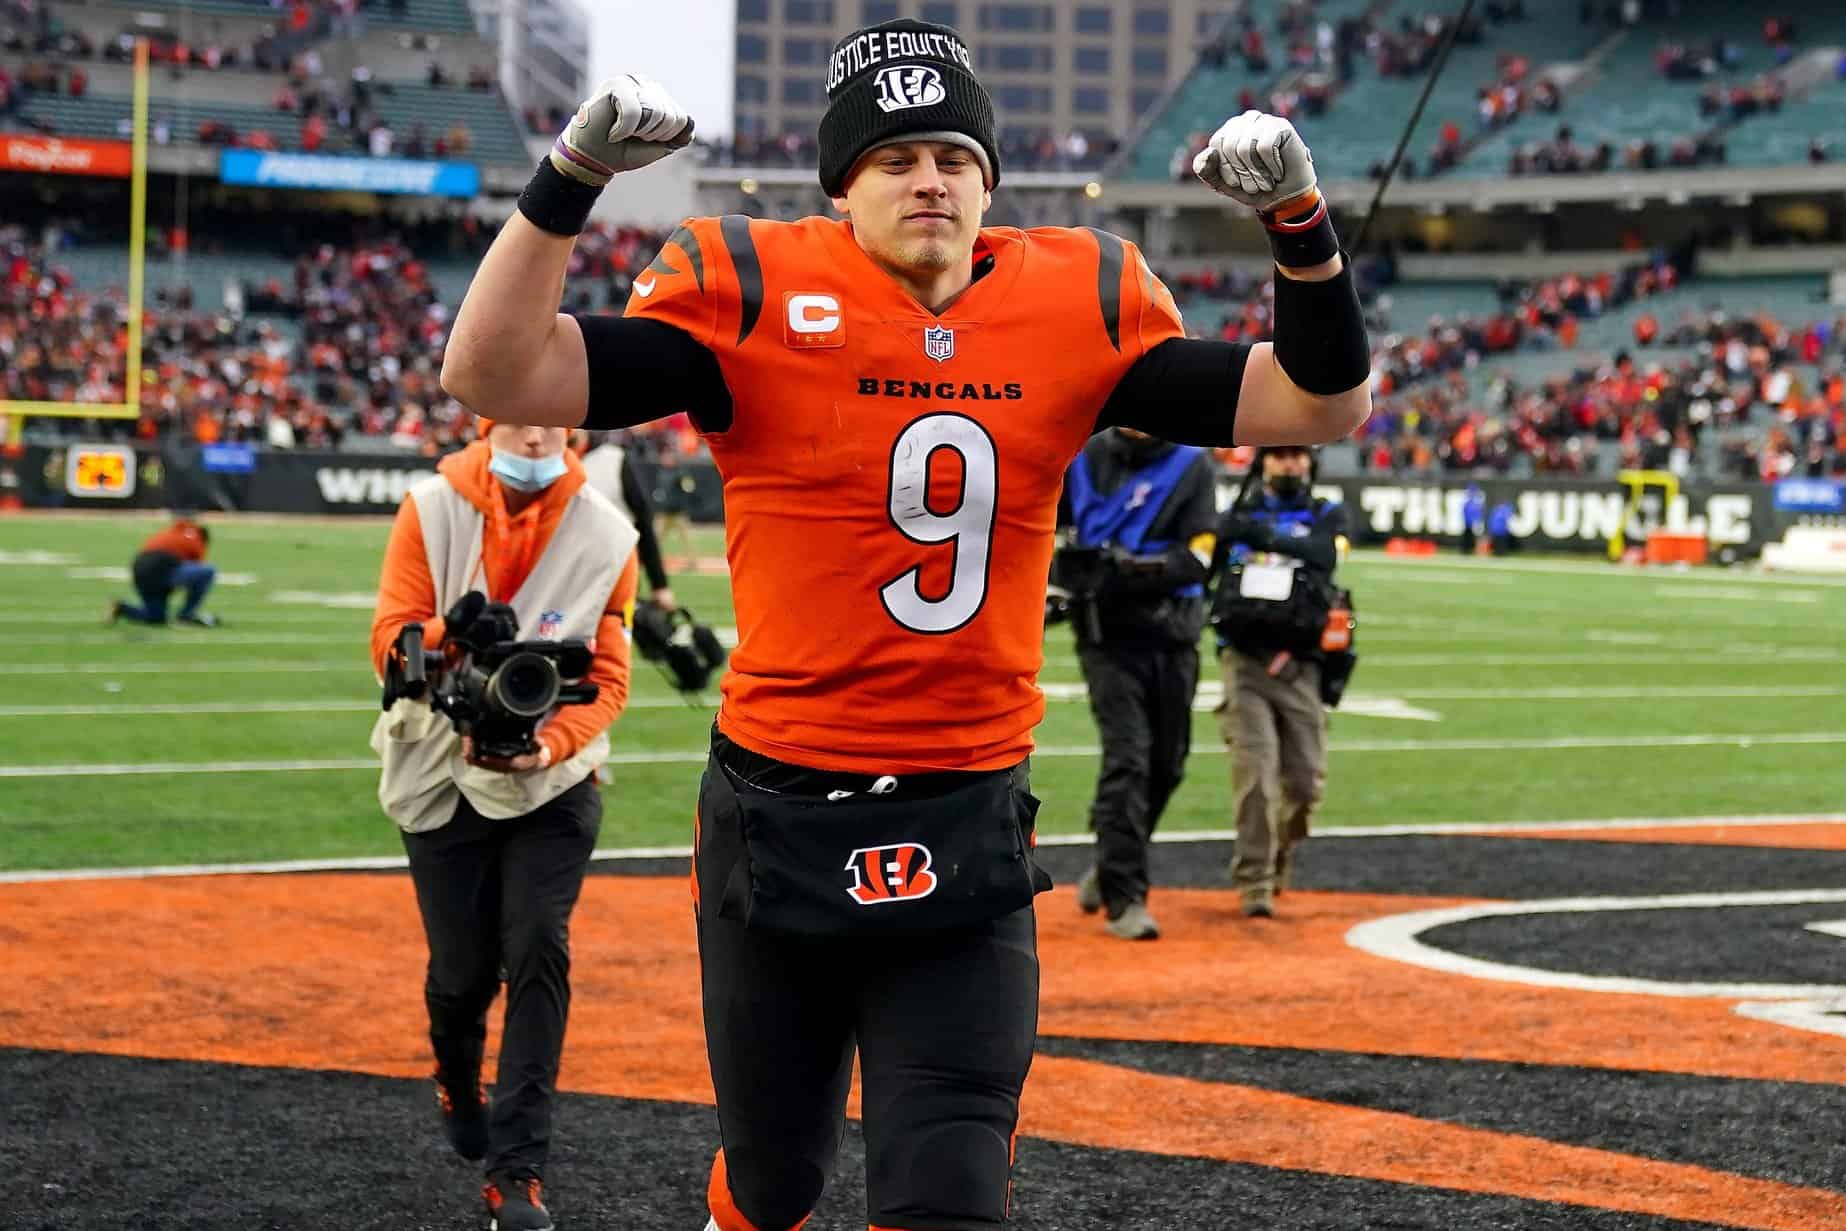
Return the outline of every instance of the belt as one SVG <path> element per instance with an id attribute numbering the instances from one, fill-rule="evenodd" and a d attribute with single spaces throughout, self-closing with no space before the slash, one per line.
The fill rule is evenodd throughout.
<path id="1" fill-rule="evenodd" d="M 953 793 L 993 773 L 1012 773 L 1013 769 L 986 771 L 937 771 L 902 774 L 868 774 L 824 770 L 787 762 L 747 749 L 722 733 L 714 724 L 711 743 L 712 757 L 737 785 L 767 793 L 841 799 L 860 794 L 906 798 L 930 798 Z"/>

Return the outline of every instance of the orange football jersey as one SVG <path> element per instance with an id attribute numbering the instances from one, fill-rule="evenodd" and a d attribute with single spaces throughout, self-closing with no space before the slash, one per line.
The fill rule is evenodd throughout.
<path id="1" fill-rule="evenodd" d="M 993 265 L 940 317 L 920 305 L 859 248 L 848 223 L 814 218 L 790 224 L 731 216 L 687 221 L 635 283 L 625 314 L 675 325 L 714 352 L 734 401 L 731 426 L 706 437 L 721 476 L 739 641 L 723 682 L 719 726 L 734 741 L 767 755 L 820 769 L 866 773 L 1001 769 L 1027 756 L 1044 701 L 1035 681 L 1042 662 L 1044 599 L 1062 477 L 1123 373 L 1150 347 L 1184 333 L 1176 306 L 1134 246 L 1104 232 L 1082 229 L 983 229 L 974 255 Z"/>

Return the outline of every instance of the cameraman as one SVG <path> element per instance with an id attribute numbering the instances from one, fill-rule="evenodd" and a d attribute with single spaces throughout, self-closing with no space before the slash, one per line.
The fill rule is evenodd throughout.
<path id="1" fill-rule="evenodd" d="M 652 498 L 634 465 L 632 454 L 617 442 L 617 432 L 588 433 L 580 430 L 575 433 L 588 446 L 581 459 L 588 483 L 615 505 L 634 525 L 639 535 L 637 549 L 641 568 L 649 584 L 650 601 L 669 612 L 676 609 L 677 603 L 669 584 L 656 531 Z"/>
<path id="2" fill-rule="evenodd" d="M 420 622 L 429 647 L 439 648 L 445 632 L 442 613 L 470 590 L 513 608 L 521 638 L 593 640 L 593 662 L 585 679 L 599 688 L 594 702 L 556 708 L 536 729 L 537 751 L 505 759 L 484 757 L 425 702 L 401 700 L 381 718 L 372 740 L 385 762 L 378 795 L 401 829 L 430 954 L 425 987 L 439 1108 L 450 1142 L 464 1158 L 485 1159 L 484 1199 L 502 1230 L 539 1231 L 552 1225 L 539 1194 L 551 1130 L 551 1108 L 570 998 L 568 924 L 602 820 L 596 773 L 610 752 L 607 730 L 626 704 L 629 665 L 625 621 L 636 587 L 635 530 L 613 506 L 587 486 L 581 465 L 565 448 L 567 430 L 484 422 L 484 438 L 441 460 L 436 474 L 413 485 L 397 514 L 385 557 L 371 639 L 373 666 L 384 677 L 403 626 Z M 487 1015 L 504 971 L 508 994 L 492 1108 L 480 1088 Z"/>
<path id="3" fill-rule="evenodd" d="M 1325 787 L 1327 719 L 1322 697 L 1321 635 L 1329 613 L 1333 573 L 1347 545 L 1344 506 L 1312 497 L 1313 453 L 1303 446 L 1269 446 L 1258 450 L 1253 465 L 1258 484 L 1248 484 L 1220 521 L 1211 572 L 1217 583 L 1214 617 L 1226 695 L 1217 712 L 1222 736 L 1231 751 L 1237 837 L 1231 871 L 1246 916 L 1273 917 L 1273 898 L 1287 887 L 1290 867 Z M 1251 568 L 1276 569 L 1288 569 L 1288 600 L 1262 601 L 1284 613 L 1276 622 L 1243 618 L 1234 589 Z M 1232 563 L 1245 567 L 1234 575 L 1225 575 Z"/>
<path id="4" fill-rule="evenodd" d="M 1121 939 L 1155 939 L 1159 929 L 1148 909 L 1147 843 L 1173 791 L 1179 786 L 1190 744 L 1191 707 L 1199 672 L 1197 645 L 1205 620 L 1203 586 L 1212 552 L 1212 528 L 1216 515 L 1213 471 L 1206 450 L 1163 442 L 1136 430 L 1117 427 L 1093 437 L 1068 470 L 1059 519 L 1072 531 L 1054 563 L 1054 581 L 1071 595 L 1068 606 L 1092 711 L 1101 734 L 1102 760 L 1090 824 L 1097 836 L 1097 863 L 1079 884 L 1078 903 L 1087 914 L 1106 907 L 1107 931 Z"/>

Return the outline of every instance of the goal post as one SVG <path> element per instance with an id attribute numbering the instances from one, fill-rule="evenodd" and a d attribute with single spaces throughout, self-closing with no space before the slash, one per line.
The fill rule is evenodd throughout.
<path id="1" fill-rule="evenodd" d="M 142 366 L 148 113 L 149 109 L 149 48 L 145 37 L 135 41 L 133 74 L 132 149 L 130 178 L 131 204 L 127 307 L 124 400 L 118 403 L 0 400 L 0 414 L 7 420 L 6 443 L 18 444 L 26 417 L 134 419 L 139 418 Z"/>

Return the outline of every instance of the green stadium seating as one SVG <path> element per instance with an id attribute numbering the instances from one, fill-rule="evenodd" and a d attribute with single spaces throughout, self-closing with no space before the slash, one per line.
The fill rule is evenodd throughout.
<path id="1" fill-rule="evenodd" d="M 429 140 L 442 136 L 457 119 L 469 126 L 474 146 L 464 159 L 483 163 L 526 164 L 529 160 L 521 131 L 499 94 L 454 88 L 436 89 L 420 83 L 393 83 L 392 92 L 374 91 L 374 109 L 392 127 L 400 144 L 418 121 L 424 124 Z M 281 150 L 299 149 L 300 118 L 264 104 L 176 98 L 157 92 L 150 103 L 150 124 L 167 121 L 174 144 L 195 144 L 200 124 L 210 119 L 228 123 L 240 134 L 267 130 Z M 37 95 L 20 109 L 23 118 L 43 118 L 61 135 L 100 137 L 127 136 L 132 103 L 127 98 L 92 96 L 80 98 Z"/>

